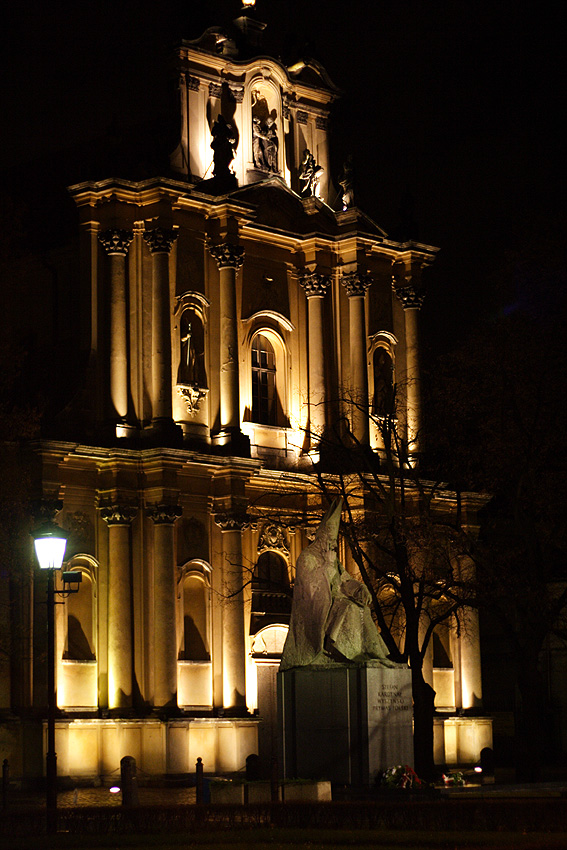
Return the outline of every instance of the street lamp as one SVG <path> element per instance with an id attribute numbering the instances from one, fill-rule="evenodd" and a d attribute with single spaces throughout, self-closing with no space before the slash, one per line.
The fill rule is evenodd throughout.
<path id="1" fill-rule="evenodd" d="M 46 521 L 33 534 L 36 554 L 40 569 L 47 571 L 47 696 L 48 706 L 47 729 L 46 776 L 47 832 L 57 833 L 57 760 L 55 745 L 56 690 L 55 681 L 55 595 L 65 596 L 79 590 L 78 585 L 83 577 L 77 572 L 63 572 L 63 589 L 55 589 L 55 572 L 61 569 L 65 553 L 67 536 L 63 530 L 52 521 Z"/>

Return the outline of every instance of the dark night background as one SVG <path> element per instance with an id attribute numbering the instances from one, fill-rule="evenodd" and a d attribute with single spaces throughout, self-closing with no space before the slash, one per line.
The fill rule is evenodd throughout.
<path id="1" fill-rule="evenodd" d="M 462 433 L 455 461 L 480 487 L 497 493 L 496 554 L 509 569 L 495 586 L 506 604 L 515 594 L 532 612 L 534 564 L 518 544 L 518 525 L 508 524 L 512 486 L 523 474 L 527 456 L 533 463 L 535 485 L 525 496 L 543 557 L 542 588 L 559 563 L 565 576 L 565 523 L 564 402 L 565 362 L 559 369 L 564 332 L 558 318 L 566 297 L 565 236 L 567 229 L 564 152 L 566 5 L 551 3 L 397 1 L 257 0 L 255 15 L 268 24 L 264 51 L 288 64 L 307 54 L 320 61 L 344 94 L 332 112 L 331 138 L 332 176 L 335 182 L 348 152 L 354 155 L 356 204 L 394 238 L 409 227 L 416 240 L 442 249 L 424 278 L 429 293 L 422 310 L 422 329 L 430 359 L 460 347 L 469 331 L 481 328 L 484 344 L 460 352 L 470 382 L 462 392 L 473 399 L 474 423 L 466 421 L 471 404 L 448 398 L 441 436 L 454 451 L 454 433 Z M 2 137 L 0 157 L 0 300 L 13 295 L 19 283 L 3 260 L 16 251 L 42 256 L 44 278 L 49 252 L 76 239 L 78 219 L 67 185 L 117 176 L 132 179 L 167 175 L 169 154 L 178 143 L 179 117 L 172 51 L 182 38 L 197 39 L 208 26 L 223 24 L 240 14 L 240 0 L 135 0 L 42 3 L 23 1 L 3 13 L 0 48 Z M 482 659 L 488 710 L 510 709 L 515 699 L 511 655 L 487 655 Z M 526 444 L 520 410 L 539 412 L 540 375 L 547 377 L 544 414 Z M 61 359 L 45 371 L 71 386 L 82 363 L 69 364 L 68 348 L 62 347 Z M 506 323 L 517 321 L 510 358 L 506 361 Z M 516 615 L 520 636 L 535 645 L 521 615 Z M 523 730 L 531 740 L 536 723 L 528 715 Z M 510 677 L 507 697 L 498 702 L 502 681 Z M 564 666 L 557 685 L 564 706 Z M 33 377 L 40 386 L 43 378 L 36 358 Z M 498 385 L 491 366 L 503 361 Z M 37 303 L 34 320 L 48 322 Z M 550 726 L 539 706 L 539 724 Z M 4 393 L 0 366 L 0 415 Z M 21 326 L 33 322 L 24 310 Z M 66 312 L 70 326 L 74 303 Z M 53 402 L 58 411 L 66 396 Z"/>
<path id="2" fill-rule="evenodd" d="M 528 243 L 533 254 L 565 231 L 565 188 L 563 168 L 564 6 L 481 2 L 328 2 L 285 0 L 258 0 L 255 15 L 268 23 L 265 50 L 289 62 L 306 53 L 321 61 L 344 94 L 334 109 L 331 140 L 335 181 L 347 152 L 355 154 L 355 203 L 395 237 L 402 204 L 417 227 L 417 240 L 442 248 L 437 261 L 426 277 L 429 294 L 423 313 L 425 337 L 435 349 L 452 346 L 472 323 L 533 299 L 538 280 L 518 281 L 521 292 L 502 292 L 497 280 L 508 255 Z M 241 13 L 239 0 L 200 2 L 122 0 L 114 3 L 22 3 L 4 14 L 2 64 L 3 167 L 25 187 L 27 205 L 33 206 L 31 191 L 61 192 L 68 183 L 111 176 L 135 177 L 132 166 L 154 175 L 161 169 L 150 163 L 149 140 L 164 162 L 177 141 L 177 100 L 170 54 L 181 38 L 197 38 L 207 26 L 224 22 Z M 42 217 L 40 226 L 47 240 L 58 222 Z"/>

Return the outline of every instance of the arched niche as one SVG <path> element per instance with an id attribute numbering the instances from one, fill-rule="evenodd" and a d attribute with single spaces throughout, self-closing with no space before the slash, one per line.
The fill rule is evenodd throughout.
<path id="1" fill-rule="evenodd" d="M 180 613 L 180 634 L 178 658 L 184 661 L 210 662 L 211 658 L 210 585 L 210 566 L 205 562 L 196 559 L 181 567 L 178 594 Z"/>
<path id="2" fill-rule="evenodd" d="M 195 559 L 185 564 L 179 569 L 178 594 L 178 705 L 183 709 L 210 709 L 212 705 L 212 666 L 211 589 L 211 566 L 205 561 Z"/>

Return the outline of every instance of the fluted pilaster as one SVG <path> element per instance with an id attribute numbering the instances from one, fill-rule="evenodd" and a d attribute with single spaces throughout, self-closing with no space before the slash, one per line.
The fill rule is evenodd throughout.
<path id="1" fill-rule="evenodd" d="M 152 257 L 152 348 L 151 353 L 152 375 L 152 421 L 155 427 L 167 427 L 172 421 L 172 376 L 171 353 L 171 313 L 169 279 L 169 254 L 177 237 L 177 231 L 159 227 L 144 232 L 143 236 Z"/>
<path id="2" fill-rule="evenodd" d="M 137 507 L 115 504 L 104 506 L 99 513 L 108 526 L 109 542 L 108 649 L 108 705 L 110 709 L 124 709 L 132 707 L 133 684 L 133 642 L 130 526 L 137 513 Z"/>
<path id="3" fill-rule="evenodd" d="M 413 285 L 411 273 L 404 276 L 405 284 L 400 285 L 395 275 L 392 279 L 393 290 L 403 307 L 404 311 L 406 346 L 406 373 L 407 429 L 408 447 L 410 454 L 418 454 L 419 447 L 421 420 L 420 354 L 419 349 L 419 311 L 424 301 L 425 293 L 420 289 Z"/>
<path id="4" fill-rule="evenodd" d="M 210 254 L 215 260 L 219 269 L 220 287 L 220 423 L 222 433 L 240 431 L 239 371 L 238 352 L 238 334 L 236 300 L 236 273 L 243 266 L 244 250 L 241 246 L 226 243 L 210 246 Z"/>
<path id="5" fill-rule="evenodd" d="M 367 354 L 366 349 L 365 292 L 373 281 L 369 275 L 358 272 L 342 274 L 341 281 L 349 296 L 349 320 L 350 384 L 346 388 L 351 397 L 351 429 L 358 442 L 362 445 L 369 445 L 368 390 L 368 376 L 366 358 Z"/>
<path id="6" fill-rule="evenodd" d="M 126 259 L 129 247 L 133 239 L 133 231 L 111 228 L 99 234 L 98 239 L 110 260 L 111 272 L 110 317 L 110 394 L 115 416 L 122 422 L 126 419 L 128 411 L 128 349 L 127 324 Z"/>
<path id="7" fill-rule="evenodd" d="M 307 271 L 300 276 L 300 284 L 304 288 L 308 303 L 308 341 L 309 405 L 309 426 L 311 434 L 311 445 L 315 446 L 324 432 L 326 422 L 325 409 L 325 384 L 323 314 L 324 303 L 323 299 L 330 284 L 330 277 L 321 273 Z"/>
<path id="8" fill-rule="evenodd" d="M 222 530 L 222 559 L 224 603 L 222 608 L 223 660 L 223 708 L 230 710 L 244 710 L 246 706 L 245 660 L 246 656 L 243 587 L 242 532 L 248 525 L 248 518 L 241 514 L 216 514 L 215 521 Z"/>
<path id="9" fill-rule="evenodd" d="M 147 514 L 154 522 L 154 594 L 153 626 L 154 648 L 154 706 L 173 708 L 177 706 L 177 634 L 176 611 L 176 575 L 175 533 L 174 524 L 183 512 L 179 506 L 165 504 L 156 504 L 147 507 Z"/>

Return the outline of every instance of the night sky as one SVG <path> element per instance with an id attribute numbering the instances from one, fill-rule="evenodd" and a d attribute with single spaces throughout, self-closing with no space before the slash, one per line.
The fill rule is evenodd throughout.
<path id="1" fill-rule="evenodd" d="M 426 342 L 439 349 L 453 345 L 467 328 L 508 307 L 498 293 L 498 275 L 507 255 L 528 242 L 532 251 L 565 231 L 564 117 L 565 109 L 565 5 L 503 2 L 338 2 L 258 0 L 255 15 L 268 23 L 266 51 L 290 61 L 305 53 L 319 60 L 345 94 L 333 112 L 334 180 L 347 153 L 355 155 L 355 203 L 389 233 L 396 232 L 402 198 L 412 197 L 419 241 L 441 247 L 439 258 L 427 274 L 428 299 L 423 309 Z M 207 26 L 221 23 L 241 13 L 238 0 L 192 2 L 115 0 L 111 2 L 23 2 L 3 15 L 2 77 L 3 169 L 21 168 L 29 177 L 48 154 L 60 157 L 111 133 L 129 132 L 148 118 L 175 117 L 177 102 L 169 58 L 181 38 L 197 38 Z"/>

